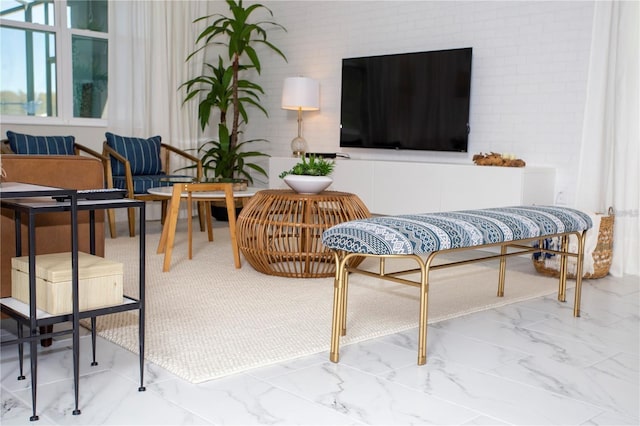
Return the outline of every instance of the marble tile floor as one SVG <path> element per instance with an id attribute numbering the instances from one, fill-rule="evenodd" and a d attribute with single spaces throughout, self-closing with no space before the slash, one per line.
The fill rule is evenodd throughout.
<path id="1" fill-rule="evenodd" d="M 428 360 L 425 366 L 416 366 L 416 329 L 342 348 L 339 364 L 330 363 L 327 352 L 199 384 L 191 384 L 148 362 L 144 369 L 146 392 L 138 392 L 139 376 L 137 356 L 100 338 L 98 342 L 98 366 L 90 367 L 90 337 L 82 336 L 80 396 L 81 415 L 73 416 L 72 358 L 69 339 L 56 340 L 51 348 L 40 348 L 38 375 L 37 410 L 41 420 L 30 423 L 31 407 L 30 377 L 27 367 L 27 380 L 17 381 L 17 351 L 15 345 L 2 347 L 0 369 L 2 410 L 0 420 L 1 425 L 39 424 L 44 425 L 251 425 L 255 424 L 306 425 L 413 424 L 518 425 L 640 425 L 640 280 L 637 276 L 584 281 L 581 318 L 572 317 L 573 290 L 568 293 L 569 302 L 562 304 L 552 295 L 473 314 L 430 325 L 428 335 Z M 2 320 L 3 341 L 11 331 L 13 320 Z"/>

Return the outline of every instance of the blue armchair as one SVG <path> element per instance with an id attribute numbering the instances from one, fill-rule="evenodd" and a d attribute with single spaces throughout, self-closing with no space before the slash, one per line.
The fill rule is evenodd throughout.
<path id="1" fill-rule="evenodd" d="M 106 132 L 106 140 L 103 145 L 103 154 L 108 160 L 109 166 L 107 172 L 107 187 L 126 190 L 129 198 L 147 201 L 162 200 L 162 222 L 166 214 L 167 197 L 159 197 L 148 193 L 147 190 L 152 187 L 169 186 L 173 184 L 169 178 L 194 178 L 200 181 L 202 177 L 202 164 L 200 159 L 168 144 L 162 143 L 160 135 L 149 138 L 125 137 Z M 196 176 L 169 174 L 171 153 L 190 161 L 196 167 Z M 129 209 L 128 216 L 130 237 L 135 235 L 135 209 Z M 200 219 L 201 229 L 204 229 L 204 207 L 200 202 L 198 208 Z M 109 210 L 108 215 L 111 229 L 115 231 L 115 217 L 113 212 Z"/>

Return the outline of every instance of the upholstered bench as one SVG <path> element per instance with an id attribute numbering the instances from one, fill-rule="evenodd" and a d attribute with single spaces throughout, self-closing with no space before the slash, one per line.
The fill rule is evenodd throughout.
<path id="1" fill-rule="evenodd" d="M 558 300 L 566 301 L 567 257 L 577 257 L 577 268 L 574 307 L 574 316 L 580 316 L 581 281 L 584 252 L 584 233 L 593 225 L 588 215 L 575 209 L 552 206 L 519 206 L 512 207 L 394 216 L 382 216 L 344 222 L 330 228 L 323 233 L 322 242 L 334 253 L 336 268 L 330 359 L 336 363 L 339 359 L 339 338 L 346 333 L 346 316 L 347 290 L 349 273 L 357 273 L 419 287 L 420 295 L 418 350 L 418 365 L 426 363 L 426 340 L 428 308 L 429 271 L 437 269 L 493 259 L 500 259 L 497 296 L 503 296 L 507 257 L 541 251 L 561 255 L 561 268 L 559 281 Z M 499 246 L 499 251 L 484 250 L 481 255 L 469 260 L 446 262 L 434 266 L 433 261 L 438 254 L 464 250 L 485 249 Z M 414 259 L 417 264 L 415 269 L 392 272 L 386 272 L 385 260 L 401 257 Z M 349 260 L 364 257 L 377 257 L 380 261 L 379 272 L 373 272 L 353 266 L 357 263 Z M 561 250 L 544 250 L 532 247 L 530 243 L 552 237 L 560 237 L 562 242 Z M 578 239 L 578 253 L 569 253 L 568 239 L 573 233 Z M 420 281 L 415 281 L 405 277 L 412 272 L 420 272 Z"/>

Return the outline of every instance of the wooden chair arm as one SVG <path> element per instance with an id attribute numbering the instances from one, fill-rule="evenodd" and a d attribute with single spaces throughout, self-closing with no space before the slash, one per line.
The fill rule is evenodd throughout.
<path id="1" fill-rule="evenodd" d="M 13 154 L 13 152 L 10 147 L 8 139 L 4 139 L 0 140 L 0 153 L 5 154 Z"/>
<path id="2" fill-rule="evenodd" d="M 161 143 L 161 146 L 166 149 L 181 156 L 194 162 L 199 162 L 200 160 L 199 158 L 171 145 L 165 143 Z"/>
<path id="3" fill-rule="evenodd" d="M 107 158 L 113 157 L 115 159 L 119 162 L 123 164 L 125 172 L 126 183 L 128 194 L 128 198 L 134 198 L 134 192 L 133 179 L 132 175 L 130 162 L 124 157 L 117 152 L 108 145 L 105 140 L 103 144 L 103 151 Z M 109 170 L 110 184 L 112 188 L 112 172 L 110 163 L 108 168 Z"/>
<path id="4" fill-rule="evenodd" d="M 112 157 L 124 165 L 125 168 L 129 167 L 130 169 L 130 165 L 128 160 L 113 149 L 105 142 L 103 145 L 103 153 L 108 157 Z"/>
<path id="5" fill-rule="evenodd" d="M 199 158 L 182 150 L 171 145 L 165 143 L 161 143 L 161 147 L 165 148 L 166 150 L 176 154 L 195 163 L 196 163 L 197 175 L 197 181 L 199 182 L 203 176 L 202 162 Z M 169 171 L 166 172 L 169 173 Z"/>
<path id="6" fill-rule="evenodd" d="M 103 168 L 103 176 L 104 180 L 103 185 L 107 188 L 113 188 L 111 169 L 109 156 L 98 152 L 83 145 L 74 142 L 74 151 L 76 155 L 80 155 L 81 151 L 101 161 Z"/>
<path id="7" fill-rule="evenodd" d="M 83 152 L 102 161 L 103 162 L 107 161 L 110 159 L 108 157 L 98 152 L 83 145 L 76 143 L 74 143 L 74 151 L 76 155 L 80 155 L 81 152 Z"/>

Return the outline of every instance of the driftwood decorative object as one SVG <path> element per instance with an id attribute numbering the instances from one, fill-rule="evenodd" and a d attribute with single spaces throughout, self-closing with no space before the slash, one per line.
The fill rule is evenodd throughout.
<path id="1" fill-rule="evenodd" d="M 524 167 L 526 164 L 524 160 L 515 158 L 515 155 L 511 154 L 503 154 L 492 152 L 488 154 L 481 153 L 473 156 L 473 161 L 476 165 L 487 166 L 515 167 Z"/>

